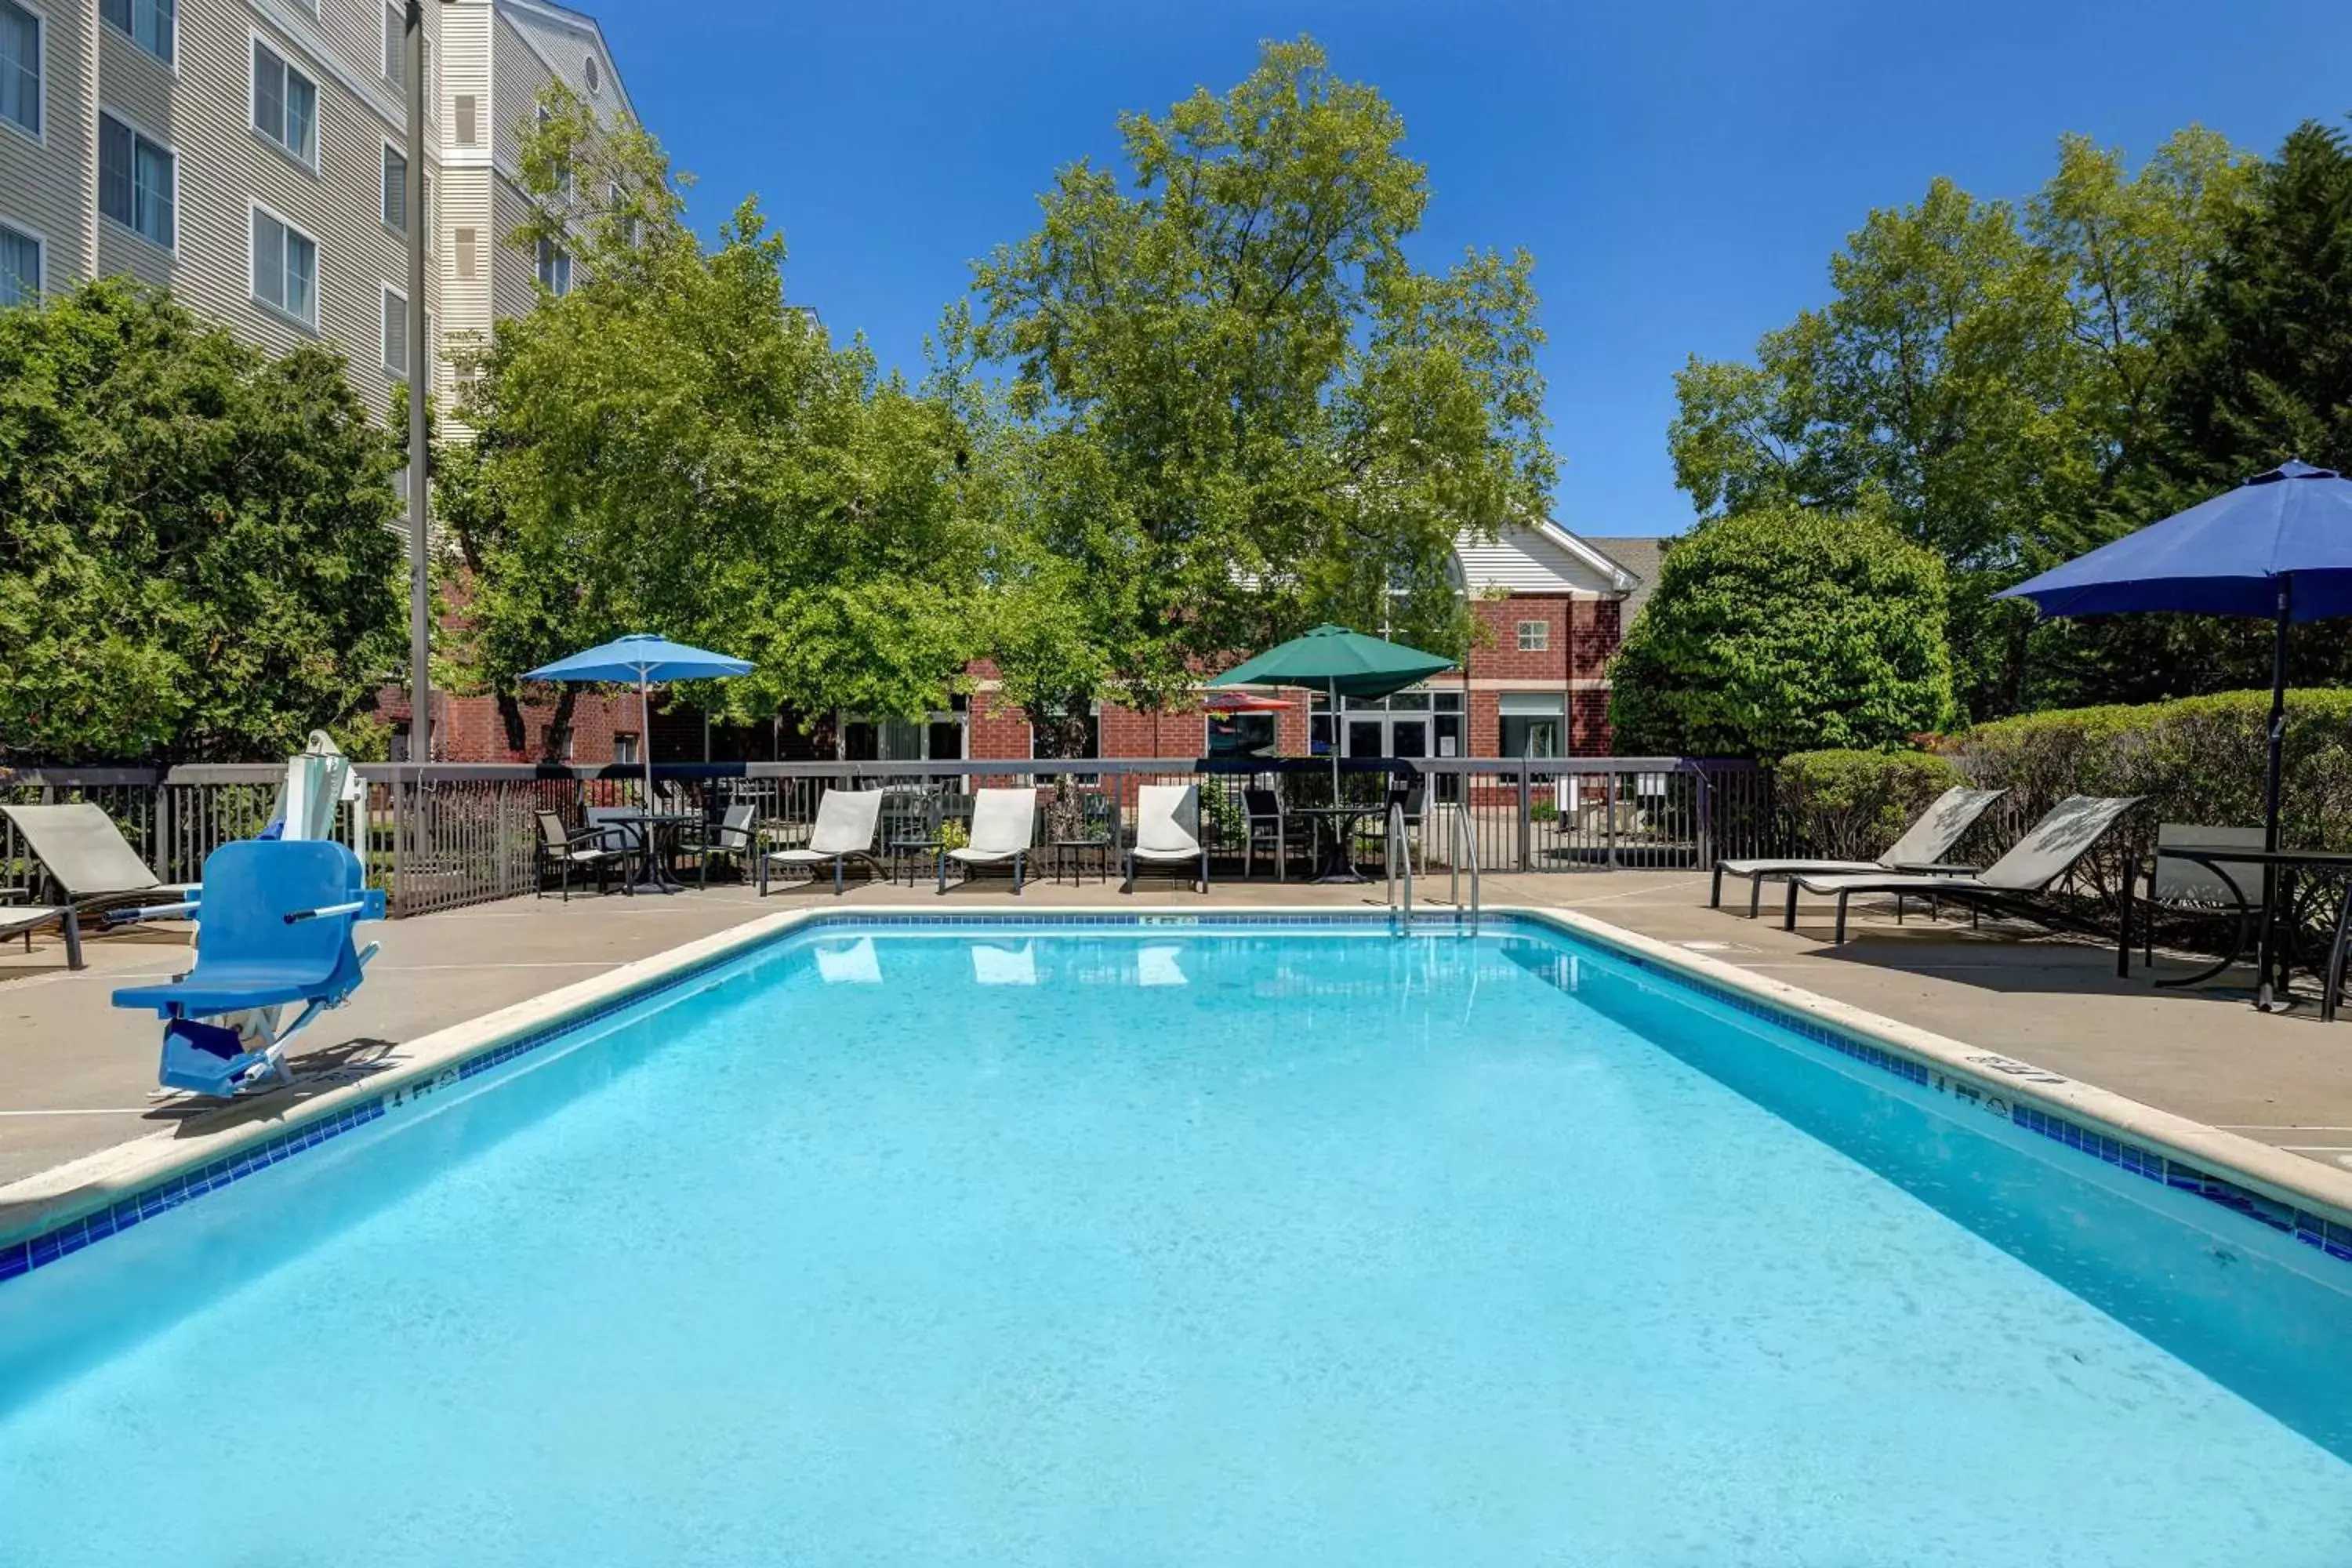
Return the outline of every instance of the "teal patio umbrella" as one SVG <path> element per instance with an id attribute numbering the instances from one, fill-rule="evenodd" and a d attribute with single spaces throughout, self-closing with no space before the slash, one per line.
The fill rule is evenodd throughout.
<path id="1" fill-rule="evenodd" d="M 1453 659 L 1327 624 L 1263 652 L 1209 681 L 1210 687 L 1289 686 L 1322 689 L 1330 696 L 1333 729 L 1331 756 L 1334 801 L 1339 799 L 1339 697 L 1373 699 L 1388 696 L 1454 667 Z"/>

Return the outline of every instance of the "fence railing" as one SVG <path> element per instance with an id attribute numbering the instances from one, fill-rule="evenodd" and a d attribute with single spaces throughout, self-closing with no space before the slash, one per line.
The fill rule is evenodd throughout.
<path id="1" fill-rule="evenodd" d="M 1721 856 L 1775 853 L 1780 840 L 1769 772 L 1749 763 L 1666 758 L 1343 760 L 1337 774 L 1340 801 L 1378 807 L 1394 782 L 1422 781 L 1423 816 L 1410 826 L 1425 863 L 1444 867 L 1466 847 L 1487 873 L 1698 868 Z M 1202 830 L 1213 856 L 1239 858 L 1249 833 L 1245 790 L 1270 790 L 1284 807 L 1332 805 L 1333 769 L 1322 759 L 967 760 L 656 765 L 654 806 L 717 817 L 728 805 L 750 802 L 761 821 L 790 826 L 812 823 L 825 788 L 887 788 L 911 814 L 930 795 L 1027 784 L 1044 790 L 1047 837 L 1076 837 L 1077 821 L 1131 821 L 1139 788 L 1153 782 L 1199 784 Z M 484 902 L 533 890 L 538 868 L 538 811 L 553 810 L 575 826 L 588 807 L 646 807 L 640 769 L 446 764 L 362 763 L 362 797 L 341 816 L 338 837 L 354 849 L 397 918 Z M 214 847 L 257 834 L 273 814 L 283 764 L 188 764 L 172 769 L 0 769 L 0 805 L 86 801 L 101 806 L 163 882 L 195 881 Z M 44 874 L 11 826 L 0 817 L 0 888 L 37 888 Z M 1453 806 L 1444 832 L 1432 831 L 1440 805 Z"/>

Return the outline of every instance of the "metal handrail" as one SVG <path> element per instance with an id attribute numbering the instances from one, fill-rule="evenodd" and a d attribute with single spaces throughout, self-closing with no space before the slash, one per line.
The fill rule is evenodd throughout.
<path id="1" fill-rule="evenodd" d="M 1479 931 L 1481 897 L 1481 877 L 1475 830 L 1465 804 L 1459 801 L 1439 802 L 1440 812 L 1448 814 L 1454 825 L 1447 858 L 1451 870 L 1451 900 L 1458 914 L 1460 908 L 1460 879 L 1464 847 L 1467 849 L 1471 877 L 1470 930 L 1474 937 Z"/>
<path id="2" fill-rule="evenodd" d="M 1405 817 L 1402 802 L 1391 800 L 1389 809 L 1385 838 L 1389 903 L 1392 910 L 1398 908 L 1399 860 L 1402 859 L 1402 893 L 1401 934 L 1410 934 L 1412 919 L 1412 863 L 1404 835 Z"/>

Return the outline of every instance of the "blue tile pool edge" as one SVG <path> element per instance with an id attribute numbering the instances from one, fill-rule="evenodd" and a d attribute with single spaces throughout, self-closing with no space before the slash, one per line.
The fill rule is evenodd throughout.
<path id="1" fill-rule="evenodd" d="M 461 1056 L 394 1070 L 381 1086 L 265 1131 L 266 1123 L 231 1140 L 225 1152 L 171 1169 L 121 1196 L 100 1194 L 81 1212 L 32 1221 L 38 1227 L 0 1241 L 0 1283 L 47 1266 L 180 1205 L 424 1100 L 436 1091 L 490 1071 L 605 1017 L 688 984 L 766 949 L 821 929 L 967 928 L 994 931 L 1047 931 L 1075 928 L 1180 929 L 1204 932 L 1344 928 L 1385 931 L 1393 925 L 1387 911 L 1253 911 L 1244 915 L 1081 911 L 992 914 L 827 910 L 797 912 L 710 939 L 708 950 L 480 1044 Z M 1835 1023 L 1673 958 L 1648 953 L 1599 921 L 1562 920 L 1542 910 L 1497 910 L 1486 915 L 1495 926 L 1531 928 L 1600 948 L 1612 958 L 1785 1029 L 1897 1079 L 1954 1096 L 2088 1157 L 2205 1200 L 2352 1265 L 2352 1214 L 2328 1215 L 2270 1194 L 2151 1142 L 2140 1140 L 2036 1096 L 2032 1083 L 2068 1081 L 2023 1064 L 1987 1056 L 2020 1076 L 2009 1081 L 1967 1074 L 1854 1024 Z"/>

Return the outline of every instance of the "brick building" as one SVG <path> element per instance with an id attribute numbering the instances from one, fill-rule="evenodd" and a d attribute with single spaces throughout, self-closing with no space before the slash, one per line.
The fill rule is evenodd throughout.
<path id="1" fill-rule="evenodd" d="M 1274 708 L 1204 692 L 1204 707 L 1180 712 L 1139 711 L 1105 703 L 1093 720 L 1088 755 L 1115 758 L 1326 754 L 1336 732 L 1343 756 L 1549 756 L 1608 754 L 1608 663 L 1655 574 L 1657 540 L 1588 541 L 1548 521 L 1507 530 L 1492 542 L 1464 539 L 1455 554 L 1459 580 L 1482 629 L 1465 667 L 1380 702 L 1344 701 L 1336 717 L 1321 693 L 1284 691 Z M 999 701 L 992 668 L 974 667 L 971 691 L 920 723 L 835 715 L 750 727 L 711 726 L 691 707 L 656 708 L 650 742 L 656 762 L 805 760 L 1030 759 L 1037 753 L 1022 713 Z M 535 704 L 503 712 L 491 700 L 436 697 L 442 761 L 635 762 L 646 741 L 635 700 L 580 693 L 559 732 L 554 707 Z"/>

